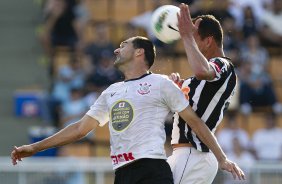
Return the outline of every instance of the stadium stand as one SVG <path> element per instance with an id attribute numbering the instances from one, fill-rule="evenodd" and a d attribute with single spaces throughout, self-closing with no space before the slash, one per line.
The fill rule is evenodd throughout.
<path id="1" fill-rule="evenodd" d="M 86 4 L 87 4 L 88 9 L 90 13 L 91 20 L 96 21 L 107 21 L 111 19 L 112 15 L 112 7 L 108 4 L 111 4 L 110 0 L 94 0 L 96 1 L 91 0 L 87 0 Z"/>

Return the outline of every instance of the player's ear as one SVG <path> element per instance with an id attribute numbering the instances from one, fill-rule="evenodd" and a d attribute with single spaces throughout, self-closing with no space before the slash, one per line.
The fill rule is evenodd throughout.
<path id="1" fill-rule="evenodd" d="M 206 46 L 209 47 L 210 47 L 213 41 L 214 40 L 212 36 L 210 36 L 206 38 Z"/>
<path id="2" fill-rule="evenodd" d="M 144 49 L 142 48 L 138 48 L 137 50 L 136 48 L 135 55 L 135 56 L 139 56 L 144 54 Z"/>
<path id="3" fill-rule="evenodd" d="M 200 18 L 196 20 L 195 23 L 195 27 L 198 29 L 199 26 L 201 21 L 202 21 L 202 18 Z"/>

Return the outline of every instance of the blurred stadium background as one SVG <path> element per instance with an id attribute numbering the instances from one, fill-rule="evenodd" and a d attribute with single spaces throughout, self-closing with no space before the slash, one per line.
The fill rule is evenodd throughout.
<path id="1" fill-rule="evenodd" d="M 1 83 L 0 94 L 0 184 L 112 184 L 114 175 L 109 157 L 109 135 L 106 127 L 100 128 L 77 143 L 42 152 L 31 158 L 26 159 L 16 167 L 11 165 L 9 155 L 14 145 L 27 144 L 51 135 L 59 129 L 75 121 L 84 114 L 102 90 L 112 83 L 122 79 L 121 74 L 112 67 L 113 51 L 123 39 L 137 35 L 149 36 L 154 42 L 158 50 L 157 60 L 152 70 L 157 73 L 169 74 L 178 71 L 183 78 L 193 74 L 187 63 L 181 40 L 167 46 L 159 42 L 148 29 L 151 13 L 157 7 L 164 4 L 178 4 L 182 2 L 189 3 L 192 15 L 194 16 L 205 13 L 213 14 L 221 21 L 225 35 L 224 41 L 225 53 L 234 62 L 239 78 L 238 90 L 222 123 L 217 132 L 218 139 L 229 158 L 237 162 L 247 172 L 247 180 L 243 182 L 233 181 L 230 176 L 219 171 L 214 184 L 246 183 L 251 184 L 282 184 L 282 120 L 281 116 L 282 86 L 282 0 L 189 0 L 185 1 L 161 0 L 38 0 L 28 1 L 0 0 L 0 50 L 1 66 L 0 79 Z M 169 145 L 171 126 L 171 120 L 168 116 L 166 127 L 168 137 L 167 144 L 167 154 L 172 153 Z"/>

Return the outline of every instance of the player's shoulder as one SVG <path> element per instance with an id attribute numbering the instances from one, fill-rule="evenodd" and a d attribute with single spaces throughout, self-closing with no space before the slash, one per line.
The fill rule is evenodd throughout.
<path id="1" fill-rule="evenodd" d="M 153 74 L 149 75 L 150 78 L 149 79 L 151 82 L 161 84 L 159 85 L 164 85 L 170 82 L 172 82 L 167 75 L 162 74 L 158 74 L 152 73 Z"/>
<path id="2" fill-rule="evenodd" d="M 153 78 L 151 79 L 161 80 L 165 81 L 170 79 L 169 78 L 167 75 L 162 74 L 158 74 L 152 73 L 150 76 Z"/>
<path id="3" fill-rule="evenodd" d="M 227 57 L 215 57 L 213 58 L 212 58 L 208 61 L 216 64 L 231 65 L 232 65 L 231 59 Z"/>
<path id="4" fill-rule="evenodd" d="M 232 63 L 230 58 L 226 57 L 213 57 L 215 58 L 211 58 L 209 61 L 209 63 L 212 63 L 218 71 L 222 70 L 229 71 L 227 70 L 232 71 L 234 70 L 234 65 Z"/>
<path id="5" fill-rule="evenodd" d="M 104 93 L 108 92 L 112 92 L 111 91 L 116 89 L 120 87 L 124 84 L 124 81 L 120 82 L 117 82 L 112 84 L 107 88 L 104 90 Z"/>

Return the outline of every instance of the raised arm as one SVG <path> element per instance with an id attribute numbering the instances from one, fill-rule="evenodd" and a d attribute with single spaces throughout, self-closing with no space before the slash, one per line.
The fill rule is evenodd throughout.
<path id="1" fill-rule="evenodd" d="M 225 170 L 232 173 L 232 174 L 235 180 L 236 176 L 241 180 L 241 179 L 245 179 L 244 173 L 236 164 L 229 160 L 227 158 L 225 154 L 218 143 L 215 137 L 211 132 L 206 125 L 196 114 L 189 105 L 188 107 L 183 110 L 183 111 L 179 112 L 179 114 L 187 123 L 201 140 L 202 141 L 209 147 L 214 154 L 218 161 L 220 169 Z"/>
<path id="2" fill-rule="evenodd" d="M 83 118 L 75 123 L 68 126 L 61 130 L 55 134 L 41 141 L 31 144 L 18 147 L 15 146 L 11 154 L 11 157 L 13 165 L 16 165 L 18 161 L 22 161 L 22 158 L 31 156 L 41 151 L 54 147 L 56 147 L 68 144 L 76 141 L 82 138 L 88 134 L 91 131 L 96 128 L 98 124 L 97 120 L 87 115 L 86 114 Z"/>
<path id="3" fill-rule="evenodd" d="M 191 66 L 192 70 L 194 73 L 196 78 L 200 80 L 210 80 L 214 79 L 215 75 L 215 72 L 199 49 L 194 37 L 194 34 L 197 32 L 201 19 L 197 19 L 197 20 L 194 25 L 193 23 L 190 14 L 188 6 L 182 3 L 180 6 L 180 14 L 178 14 L 178 26 L 181 37 L 182 38 L 189 64 Z"/>

